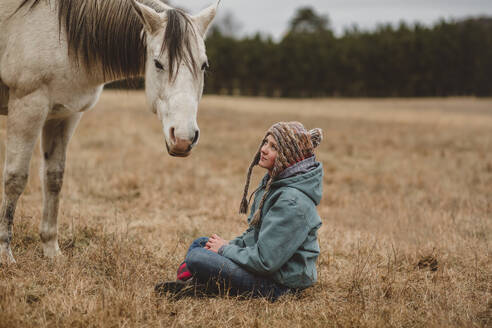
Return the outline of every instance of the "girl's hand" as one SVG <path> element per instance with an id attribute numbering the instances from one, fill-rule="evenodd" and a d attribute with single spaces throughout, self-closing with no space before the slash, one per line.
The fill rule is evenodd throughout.
<path id="1" fill-rule="evenodd" d="M 223 246 L 228 244 L 230 242 L 227 240 L 225 240 L 215 234 L 213 234 L 209 239 L 205 246 L 205 249 L 208 249 L 216 253 L 218 253 L 219 249 Z"/>

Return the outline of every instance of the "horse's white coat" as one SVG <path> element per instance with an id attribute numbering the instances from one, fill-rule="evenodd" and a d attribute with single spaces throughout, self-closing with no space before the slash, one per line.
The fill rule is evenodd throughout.
<path id="1" fill-rule="evenodd" d="M 20 4 L 20 0 L 1 0 L 0 8 L 0 114 L 8 114 L 7 124 L 6 156 L 3 174 L 3 195 L 0 213 L 0 263 L 15 262 L 10 246 L 13 219 L 17 201 L 26 185 L 30 160 L 37 139 L 41 136 L 42 153 L 44 158 L 42 173 L 44 203 L 40 231 L 44 255 L 51 258 L 60 254 L 57 237 L 57 220 L 60 189 L 62 185 L 67 145 L 84 111 L 91 109 L 99 99 L 105 80 L 103 73 L 95 69 L 86 70 L 73 64 L 68 56 L 67 40 L 64 31 L 59 32 L 56 4 L 52 1 L 40 3 L 29 12 L 26 7 L 11 16 Z M 166 62 L 166 53 L 160 53 L 166 25 L 165 15 L 159 14 L 149 7 L 138 2 L 134 3 L 146 13 L 144 23 L 147 40 L 146 91 L 149 105 L 162 122 L 167 147 L 171 155 L 186 156 L 198 139 L 198 128 L 196 120 L 198 104 L 203 90 L 203 72 L 197 77 L 182 65 L 178 69 L 175 81 L 169 81 L 167 74 L 156 69 L 154 59 Z M 192 51 L 199 65 L 207 61 L 203 39 L 207 28 L 215 15 L 217 3 L 191 19 L 198 32 L 192 46 Z M 160 1 L 156 6 L 166 9 Z"/>

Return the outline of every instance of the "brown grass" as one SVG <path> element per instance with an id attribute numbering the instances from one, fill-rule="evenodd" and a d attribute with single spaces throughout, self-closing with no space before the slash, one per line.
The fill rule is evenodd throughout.
<path id="1" fill-rule="evenodd" d="M 0 268 L 0 327 L 240 327 L 348 327 L 488 327 L 492 326 L 492 100 L 461 99 L 397 100 L 278 100 L 208 97 L 203 100 L 199 116 L 202 138 L 192 156 L 186 159 L 172 158 L 166 154 L 160 123 L 144 106 L 144 94 L 105 92 L 97 108 L 85 116 L 70 145 L 59 219 L 60 239 L 65 258 L 54 262 L 42 258 L 38 230 L 41 207 L 40 183 L 38 178 L 39 154 L 36 150 L 28 187 L 19 202 L 15 220 L 13 248 L 18 264 Z M 299 297 L 285 297 L 273 304 L 262 300 L 238 300 L 234 298 L 186 299 L 175 301 L 153 297 L 153 285 L 158 281 L 172 279 L 188 245 L 195 237 L 217 233 L 226 238 L 234 237 L 246 228 L 245 219 L 237 214 L 246 169 L 265 130 L 278 120 L 299 120 L 309 127 L 323 127 L 325 138 L 317 153 L 325 168 L 323 202 L 318 208 L 324 222 L 319 235 L 322 251 L 319 260 L 319 283 Z M 263 173 L 257 168 L 254 178 L 256 184 Z M 1 119 L 3 137 L 5 133 L 5 119 Z"/>

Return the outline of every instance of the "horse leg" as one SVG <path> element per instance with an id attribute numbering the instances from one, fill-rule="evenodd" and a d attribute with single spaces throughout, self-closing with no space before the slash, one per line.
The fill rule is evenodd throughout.
<path id="1" fill-rule="evenodd" d="M 61 254 L 58 243 L 57 232 L 57 222 L 59 203 L 59 195 L 62 187 L 67 146 L 70 139 L 82 115 L 83 114 L 77 114 L 69 118 L 63 119 L 49 120 L 45 123 L 42 134 L 42 151 L 44 158 L 42 177 L 43 183 L 43 211 L 42 220 L 40 226 L 40 235 L 42 243 L 44 256 L 51 258 Z"/>
<path id="2" fill-rule="evenodd" d="M 41 89 L 39 89 L 27 95 L 17 98 L 15 93 L 11 88 L 9 100 L 9 114 L 7 119 L 6 155 L 3 176 L 3 194 L 2 203 L 0 211 L 0 263 L 9 262 L 15 262 L 11 251 L 10 244 L 12 236 L 12 227 L 17 201 L 24 189 L 27 182 L 30 161 L 36 141 L 39 136 L 47 114 L 49 102 Z"/>
<path id="3" fill-rule="evenodd" d="M 0 115 L 7 115 L 8 111 L 8 105 L 9 93 L 8 95 L 9 90 L 2 82 L 0 79 Z"/>

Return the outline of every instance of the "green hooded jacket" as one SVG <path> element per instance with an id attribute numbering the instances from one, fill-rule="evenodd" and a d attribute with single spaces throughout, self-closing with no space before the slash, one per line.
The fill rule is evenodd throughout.
<path id="1" fill-rule="evenodd" d="M 221 254 L 254 274 L 271 277 L 275 282 L 288 287 L 302 289 L 313 285 L 317 279 L 316 261 L 320 252 L 317 236 L 317 231 L 321 225 L 321 220 L 316 209 L 322 197 L 322 185 L 323 169 L 321 163 L 316 162 L 317 167 L 305 173 L 273 181 L 268 195 L 263 205 L 260 227 L 249 227 L 243 235 L 234 239 L 221 249 Z M 263 179 L 258 190 L 255 195 L 248 221 L 249 223 L 263 195 L 268 177 L 267 174 Z"/>

